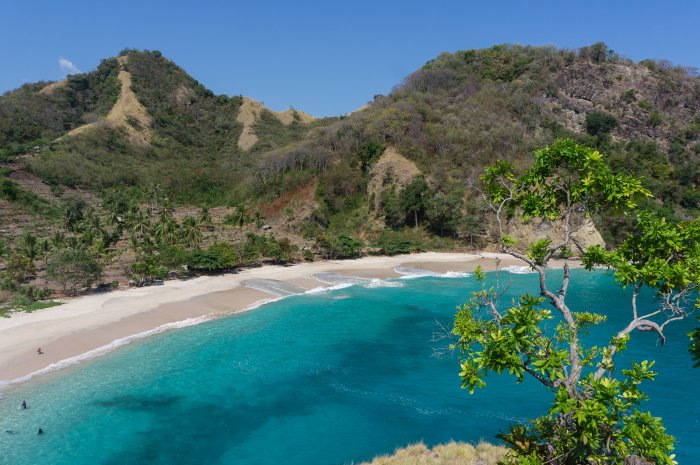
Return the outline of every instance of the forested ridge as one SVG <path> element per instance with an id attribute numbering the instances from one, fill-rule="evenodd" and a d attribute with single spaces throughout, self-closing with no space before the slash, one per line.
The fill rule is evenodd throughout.
<path id="1" fill-rule="evenodd" d="M 576 50 L 511 45 L 441 54 L 404 79 L 389 95 L 378 95 L 362 110 L 336 118 L 314 119 L 292 108 L 284 114 L 248 105 L 242 96 L 216 95 L 156 51 L 123 50 L 118 57 L 103 60 L 93 72 L 70 76 L 64 82 L 27 84 L 0 97 L 0 274 L 0 305 L 24 295 L 24 302 L 50 294 L 46 288 L 75 292 L 100 282 L 123 282 L 127 277 L 137 283 L 195 271 L 205 272 L 264 262 L 357 256 L 362 253 L 396 253 L 429 249 L 469 249 L 493 247 L 497 240 L 477 188 L 483 167 L 497 159 L 506 160 L 522 171 L 531 164 L 533 151 L 566 136 L 604 153 L 615 172 L 637 175 L 653 194 L 642 206 L 673 219 L 697 218 L 700 205 L 700 82 L 695 72 L 658 59 L 633 63 L 599 43 Z M 76 280 L 75 289 L 60 285 L 50 271 L 80 260 L 96 262 L 94 279 Z M 595 224 L 608 244 L 620 243 L 633 219 L 603 211 Z M 81 255 L 66 250 L 88 251 Z"/>

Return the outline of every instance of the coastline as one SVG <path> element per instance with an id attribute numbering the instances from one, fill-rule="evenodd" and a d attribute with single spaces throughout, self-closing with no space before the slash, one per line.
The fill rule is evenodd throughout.
<path id="1" fill-rule="evenodd" d="M 500 267 L 525 265 L 509 255 L 483 252 L 473 254 L 427 252 L 389 257 L 364 257 L 358 259 L 302 263 L 289 266 L 267 265 L 218 276 L 204 276 L 182 281 L 178 280 L 166 281 L 163 285 L 119 290 L 102 294 L 94 294 L 73 299 L 60 306 L 31 313 L 20 313 L 8 318 L 0 319 L 0 389 L 30 380 L 39 375 L 88 360 L 135 340 L 172 329 L 188 326 L 222 316 L 248 311 L 284 296 L 244 286 L 241 282 L 248 279 L 274 279 L 307 291 L 332 286 L 314 278 L 312 274 L 325 272 L 340 273 L 363 278 L 382 279 L 396 278 L 403 275 L 393 270 L 398 267 L 416 268 L 434 273 L 469 272 L 480 266 L 487 272 L 496 269 L 496 258 L 500 259 Z M 35 353 L 38 347 L 42 347 L 43 355 Z"/>

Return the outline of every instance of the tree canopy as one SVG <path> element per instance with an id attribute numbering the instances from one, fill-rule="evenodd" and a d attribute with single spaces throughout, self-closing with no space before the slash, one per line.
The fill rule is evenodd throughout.
<path id="1" fill-rule="evenodd" d="M 640 383 L 654 378 L 653 362 L 645 360 L 633 363 L 630 369 L 616 370 L 615 355 L 624 350 L 633 331 L 655 331 L 663 343 L 665 326 L 688 316 L 698 304 L 692 294 L 699 284 L 700 221 L 672 223 L 662 218 L 636 210 L 636 198 L 650 195 L 637 178 L 612 173 L 600 152 L 563 138 L 536 152 L 533 166 L 517 177 L 511 165 L 500 162 L 486 169 L 482 177 L 482 195 L 495 214 L 501 233 L 501 250 L 526 262 L 539 276 L 540 296 L 523 295 L 509 307 L 498 301 L 504 289 L 482 287 L 456 314 L 453 331 L 456 341 L 453 347 L 460 352 L 462 386 L 471 392 L 486 385 L 485 378 L 488 372 L 508 373 L 521 382 L 525 376 L 532 376 L 553 394 L 550 412 L 526 425 L 516 425 L 500 436 L 512 450 L 505 462 L 515 464 L 622 464 L 634 455 L 658 464 L 673 464 L 673 438 L 667 433 L 660 419 L 638 409 L 646 397 L 639 389 Z M 605 314 L 575 310 L 582 303 L 566 301 L 571 276 L 569 260 L 573 243 L 572 233 L 589 223 L 594 212 L 614 208 L 638 214 L 637 229 L 616 249 L 608 251 L 599 246 L 590 247 L 581 258 L 587 270 L 600 265 L 611 271 L 620 285 L 633 288 L 630 304 L 630 323 L 611 336 L 609 345 L 585 347 L 580 340 L 581 331 L 605 321 Z M 531 244 L 524 244 L 525 252 L 516 251 L 516 242 L 503 230 L 507 216 L 518 216 L 523 219 L 539 218 L 562 223 L 563 237 L 545 237 Z M 643 286 L 657 292 L 657 308 L 643 316 L 638 313 L 637 298 Z M 556 256 L 565 258 L 563 274 L 558 290 L 553 289 L 547 278 L 550 260 Z M 554 331 L 547 329 L 547 323 L 556 325 Z M 477 278 L 483 280 L 484 274 L 478 270 Z"/>

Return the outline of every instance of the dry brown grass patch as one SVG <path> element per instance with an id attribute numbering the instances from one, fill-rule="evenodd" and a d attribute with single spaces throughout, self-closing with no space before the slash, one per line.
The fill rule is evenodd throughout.
<path id="1" fill-rule="evenodd" d="M 431 449 L 421 442 L 395 451 L 394 455 L 380 456 L 370 462 L 366 462 L 361 465 L 495 465 L 505 454 L 507 450 L 503 447 L 481 442 L 475 446 L 470 444 L 458 442 L 452 442 L 436 446 Z"/>

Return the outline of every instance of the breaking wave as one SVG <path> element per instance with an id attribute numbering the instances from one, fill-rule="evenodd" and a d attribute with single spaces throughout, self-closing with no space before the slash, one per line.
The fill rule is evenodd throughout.
<path id="1" fill-rule="evenodd" d="M 395 281 L 390 281 L 374 278 L 368 278 L 356 276 L 335 272 L 320 272 L 312 274 L 312 277 L 317 280 L 324 283 L 333 285 L 334 287 L 339 286 L 347 287 L 354 285 L 358 285 L 369 288 L 392 287 L 403 287 L 403 284 Z"/>
<path id="2" fill-rule="evenodd" d="M 536 272 L 529 266 L 507 265 L 500 270 L 505 271 L 515 274 L 531 274 Z"/>
<path id="3" fill-rule="evenodd" d="M 241 285 L 250 288 L 262 291 L 271 294 L 283 297 L 300 294 L 307 292 L 305 288 L 294 284 L 279 280 L 269 279 L 254 278 L 252 279 L 247 279 L 240 282 Z"/>
<path id="4" fill-rule="evenodd" d="M 472 276 L 472 273 L 455 271 L 448 271 L 445 273 L 440 273 L 413 267 L 398 266 L 393 270 L 397 273 L 403 275 L 400 279 L 411 279 L 423 277 L 457 278 L 463 278 Z"/>

